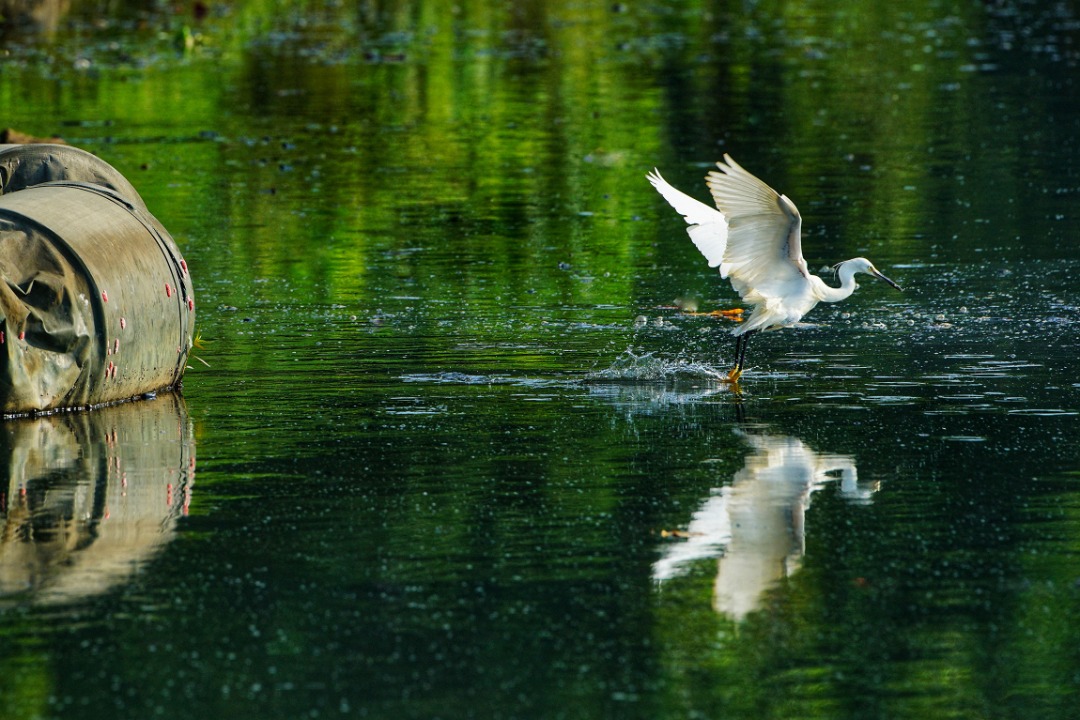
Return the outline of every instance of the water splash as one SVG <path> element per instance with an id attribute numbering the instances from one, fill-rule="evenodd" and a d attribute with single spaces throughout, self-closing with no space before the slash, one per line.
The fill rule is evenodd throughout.
<path id="1" fill-rule="evenodd" d="M 631 349 L 627 349 L 617 357 L 608 367 L 587 373 L 585 377 L 586 382 L 624 382 L 667 381 L 683 379 L 704 380 L 726 379 L 726 374 L 710 365 L 696 361 L 689 361 L 683 358 L 667 359 L 658 357 L 653 353 L 638 354 Z"/>

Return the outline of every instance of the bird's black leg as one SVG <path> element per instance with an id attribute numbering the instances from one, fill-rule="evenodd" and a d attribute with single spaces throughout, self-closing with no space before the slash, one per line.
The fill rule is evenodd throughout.
<path id="1" fill-rule="evenodd" d="M 741 335 L 737 336 L 736 349 L 736 364 L 733 370 L 728 375 L 729 381 L 736 382 L 740 379 L 744 366 L 748 343 L 750 337 L 755 331 L 750 331 Z"/>
<path id="2" fill-rule="evenodd" d="M 741 360 L 745 351 L 745 335 L 736 335 L 735 360 L 735 365 L 728 375 L 728 380 L 733 383 L 737 382 L 741 375 Z"/>
<path id="3" fill-rule="evenodd" d="M 744 368 L 746 354 L 750 336 L 754 334 L 756 330 L 745 333 L 742 337 L 743 341 L 741 351 L 737 360 L 737 365 L 740 370 Z"/>

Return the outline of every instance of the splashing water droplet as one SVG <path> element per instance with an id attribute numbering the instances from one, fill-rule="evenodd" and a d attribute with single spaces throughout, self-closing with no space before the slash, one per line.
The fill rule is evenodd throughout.
<path id="1" fill-rule="evenodd" d="M 593 381 L 642 381 L 673 380 L 679 378 L 707 378 L 711 379 L 722 378 L 724 374 L 704 363 L 682 359 L 671 360 L 657 357 L 652 353 L 638 354 L 628 349 L 619 355 L 609 367 L 589 373 L 587 379 Z"/>

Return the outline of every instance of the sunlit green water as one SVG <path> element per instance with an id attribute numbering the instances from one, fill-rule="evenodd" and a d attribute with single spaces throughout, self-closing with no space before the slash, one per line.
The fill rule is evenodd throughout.
<path id="1" fill-rule="evenodd" d="M 123 170 L 182 247 L 195 280 L 203 349 L 186 378 L 182 405 L 165 398 L 69 428 L 9 426 L 0 688 L 5 717 L 340 717 L 1071 718 L 1080 699 L 1080 494 L 1077 255 L 1080 114 L 1074 102 L 1079 20 L 1066 4 L 1050 8 L 927 2 L 861 10 L 846 3 L 760 4 L 461 3 L 349 5 L 258 3 L 212 6 L 207 19 L 129 5 L 129 19 L 101 22 L 98 7 L 77 7 L 51 32 L 9 34 L 0 79 L 5 124 L 40 135 L 57 132 Z M 712 380 L 731 362 L 727 324 L 676 310 L 676 297 L 708 310 L 730 306 L 735 296 L 696 253 L 677 217 L 643 178 L 654 165 L 683 190 L 705 200 L 704 172 L 725 151 L 799 203 L 811 268 L 864 254 L 906 288 L 902 296 L 875 282 L 806 318 L 815 325 L 756 338 L 741 395 Z M 110 532 L 133 541 L 108 553 Z"/>

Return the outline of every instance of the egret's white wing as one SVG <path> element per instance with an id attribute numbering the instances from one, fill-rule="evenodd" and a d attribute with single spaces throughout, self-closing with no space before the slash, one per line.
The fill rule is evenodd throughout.
<path id="1" fill-rule="evenodd" d="M 682 215 L 690 226 L 687 230 L 689 235 L 699 250 L 706 258 L 710 267 L 718 267 L 724 260 L 728 239 L 728 227 L 724 215 L 717 210 L 693 198 L 678 190 L 665 181 L 656 169 L 646 176 L 650 182 L 678 213 Z"/>
<path id="2" fill-rule="evenodd" d="M 729 155 L 724 154 L 724 162 L 717 163 L 720 172 L 712 171 L 707 175 L 707 182 L 717 206 L 727 220 L 727 245 L 720 268 L 721 275 L 730 278 L 732 285 L 745 301 L 758 304 L 789 297 L 808 283 L 810 275 L 801 251 L 801 217 L 794 204 L 737 164 Z"/>

